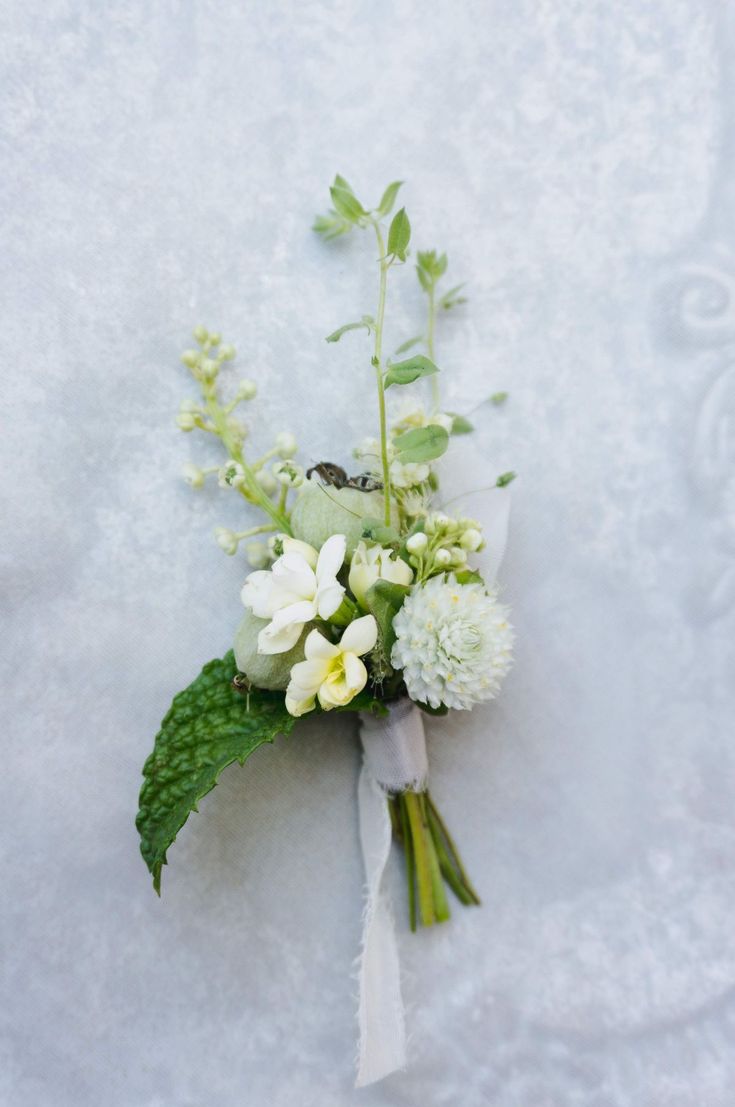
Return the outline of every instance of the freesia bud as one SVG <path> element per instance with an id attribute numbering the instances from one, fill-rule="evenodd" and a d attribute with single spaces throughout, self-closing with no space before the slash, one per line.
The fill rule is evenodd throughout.
<path id="1" fill-rule="evenodd" d="M 181 472 L 185 481 L 193 488 L 199 489 L 204 486 L 205 478 L 205 472 L 199 467 L 191 463 L 187 463 L 182 466 Z"/>
<path id="2" fill-rule="evenodd" d="M 426 534 L 422 532 L 418 532 L 407 539 L 406 546 L 407 550 L 413 554 L 420 554 L 428 547 L 428 539 Z"/>
<path id="3" fill-rule="evenodd" d="M 293 434 L 286 432 L 280 432 L 276 438 L 276 448 L 280 456 L 285 459 L 293 457 L 297 450 L 297 442 Z"/>
<path id="4" fill-rule="evenodd" d="M 350 588 L 361 607 L 366 608 L 366 592 L 380 579 L 402 585 L 409 585 L 413 579 L 413 571 L 403 560 L 394 556 L 390 550 L 379 546 L 368 547 L 365 542 L 360 540 L 352 557 L 348 582 Z"/>

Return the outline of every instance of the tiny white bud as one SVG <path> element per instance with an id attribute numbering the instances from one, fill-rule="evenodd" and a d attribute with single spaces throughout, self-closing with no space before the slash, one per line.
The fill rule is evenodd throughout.
<path id="1" fill-rule="evenodd" d="M 215 530 L 215 539 L 220 548 L 228 555 L 234 555 L 237 551 L 239 540 L 237 536 L 231 529 L 223 527 L 217 527 Z"/>
<path id="2" fill-rule="evenodd" d="M 297 442 L 293 434 L 286 432 L 280 432 L 276 438 L 276 448 L 280 456 L 285 459 L 293 457 L 297 450 Z"/>
<path id="3" fill-rule="evenodd" d="M 198 364 L 201 354 L 196 350 L 190 349 L 185 351 L 181 356 L 181 360 L 184 365 L 193 370 Z"/>
<path id="4" fill-rule="evenodd" d="M 467 552 L 459 546 L 451 546 L 450 552 L 453 564 L 458 566 L 466 564 L 467 560 Z"/>
<path id="5" fill-rule="evenodd" d="M 180 430 L 187 432 L 192 431 L 196 425 L 196 421 L 194 415 L 190 413 L 182 412 L 177 416 L 176 423 Z"/>
<path id="6" fill-rule="evenodd" d="M 277 481 L 276 480 L 270 471 L 263 469 L 256 472 L 256 481 L 265 492 L 269 495 L 276 491 L 277 485 Z"/>
<path id="7" fill-rule="evenodd" d="M 304 475 L 304 471 L 301 466 L 295 464 L 287 459 L 273 466 L 273 474 L 280 483 L 288 487 L 297 488 L 303 483 Z"/>
<path id="8" fill-rule="evenodd" d="M 452 556 L 449 550 L 442 547 L 437 550 L 434 556 L 434 560 L 435 564 L 441 567 L 448 566 L 452 561 Z"/>
<path id="9" fill-rule="evenodd" d="M 188 413 L 197 414 L 201 412 L 201 406 L 196 400 L 188 399 L 183 399 L 180 404 L 180 413 Z"/>
<path id="10" fill-rule="evenodd" d="M 434 524 L 437 529 L 443 529 L 451 522 L 450 518 L 443 512 L 435 512 L 432 517 Z"/>
<path id="11" fill-rule="evenodd" d="M 269 564 L 271 559 L 268 546 L 264 541 L 256 541 L 247 544 L 245 548 L 245 552 L 250 565 L 255 569 L 261 569 L 266 568 Z"/>
<path id="12" fill-rule="evenodd" d="M 476 552 L 482 544 L 482 535 L 476 528 L 468 528 L 462 535 L 460 539 L 460 544 L 463 549 L 470 552 Z"/>
<path id="13" fill-rule="evenodd" d="M 199 467 L 191 463 L 187 463 L 182 466 L 181 472 L 184 479 L 192 488 L 198 489 L 204 486 L 205 478 L 205 472 Z"/>
<path id="14" fill-rule="evenodd" d="M 254 381 L 247 379 L 243 379 L 238 386 L 237 395 L 238 399 L 247 401 L 253 399 L 257 393 L 257 387 Z"/>
<path id="15" fill-rule="evenodd" d="M 428 539 L 426 534 L 422 532 L 418 532 L 407 539 L 406 546 L 407 550 L 411 553 L 418 554 L 422 553 L 428 545 Z"/>
<path id="16" fill-rule="evenodd" d="M 199 366 L 201 375 L 206 380 L 213 380 L 217 375 L 219 367 L 216 361 L 209 358 L 202 358 Z"/>
<path id="17" fill-rule="evenodd" d="M 209 335 L 209 339 L 210 343 L 214 346 L 218 346 L 221 340 L 221 335 L 218 331 Z"/>
<path id="18" fill-rule="evenodd" d="M 193 331 L 193 336 L 198 343 L 202 344 L 208 340 L 209 336 L 207 329 L 203 325 L 199 324 Z"/>
<path id="19" fill-rule="evenodd" d="M 228 361 L 233 360 L 236 356 L 236 348 L 231 344 L 226 344 L 220 347 L 218 356 L 223 360 Z"/>

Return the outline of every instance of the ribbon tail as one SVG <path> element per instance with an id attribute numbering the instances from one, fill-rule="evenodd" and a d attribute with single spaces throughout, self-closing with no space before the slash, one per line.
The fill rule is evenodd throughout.
<path id="1" fill-rule="evenodd" d="M 386 895 L 380 888 L 391 848 L 392 830 L 386 794 L 367 767 L 363 764 L 358 787 L 360 837 L 366 874 L 367 898 L 363 919 L 362 948 L 358 974 L 359 988 L 359 1048 L 356 1087 L 368 1086 L 406 1065 L 406 1035 L 397 942 L 392 914 Z"/>

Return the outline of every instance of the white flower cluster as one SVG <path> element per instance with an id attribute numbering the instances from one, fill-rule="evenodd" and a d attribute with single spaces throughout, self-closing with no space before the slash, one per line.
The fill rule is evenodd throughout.
<path id="1" fill-rule="evenodd" d="M 474 704 L 496 697 L 502 680 L 511 666 L 513 635 L 506 608 L 498 603 L 494 592 L 487 592 L 481 583 L 459 585 L 451 573 L 448 577 L 438 576 L 413 589 L 394 619 L 393 626 L 396 636 L 391 659 L 394 666 L 402 670 L 408 694 L 414 700 L 438 709 L 442 705 L 457 709 L 470 709 Z"/>

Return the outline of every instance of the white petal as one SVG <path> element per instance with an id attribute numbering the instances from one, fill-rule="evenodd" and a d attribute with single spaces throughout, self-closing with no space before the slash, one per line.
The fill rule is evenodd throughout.
<path id="1" fill-rule="evenodd" d="M 338 656 L 340 652 L 340 648 L 334 645 L 325 638 L 318 630 L 314 629 L 309 634 L 306 639 L 304 648 L 305 656 L 308 660 L 313 660 L 317 659 L 330 660 Z"/>
<path id="2" fill-rule="evenodd" d="M 289 536 L 284 536 L 282 539 L 283 548 L 285 554 L 295 553 L 304 558 L 304 559 L 312 569 L 316 568 L 318 556 L 318 552 L 314 547 L 307 543 Z"/>
<path id="3" fill-rule="evenodd" d="M 249 607 L 258 618 L 270 618 L 272 614 L 270 607 L 269 600 L 272 587 L 272 575 L 269 571 L 259 570 L 249 574 L 241 591 L 241 599 L 244 606 Z"/>
<path id="4" fill-rule="evenodd" d="M 346 550 L 346 539 L 344 535 L 332 535 L 322 546 L 318 558 L 316 572 L 317 581 L 326 583 L 338 573 L 344 562 Z"/>
<path id="5" fill-rule="evenodd" d="M 273 616 L 271 626 L 274 632 L 295 623 L 302 626 L 316 616 L 316 606 L 313 601 L 302 600 L 280 609 Z"/>
<path id="6" fill-rule="evenodd" d="M 350 690 L 355 694 L 363 689 L 367 681 L 367 671 L 365 666 L 356 654 L 352 653 L 344 653 L 343 658 L 345 673 L 345 681 Z"/>
<path id="7" fill-rule="evenodd" d="M 377 624 L 373 615 L 367 615 L 350 623 L 343 633 L 340 645 L 343 652 L 349 652 L 359 655 L 367 653 L 375 646 L 377 639 Z"/>
<path id="8" fill-rule="evenodd" d="M 271 655 L 286 652 L 294 646 L 302 633 L 303 623 L 293 623 L 280 629 L 274 629 L 271 622 L 267 627 L 263 628 L 258 635 L 258 654 Z"/>
<path id="9" fill-rule="evenodd" d="M 319 588 L 316 599 L 318 613 L 321 618 L 327 619 L 337 611 L 341 604 L 345 590 L 343 586 L 335 582 Z"/>
<path id="10" fill-rule="evenodd" d="M 318 658 L 310 659 L 295 664 L 291 670 L 291 685 L 298 686 L 305 694 L 314 695 L 330 673 L 330 660 Z"/>
<path id="11" fill-rule="evenodd" d="M 305 559 L 299 554 L 289 552 L 285 554 L 274 563 L 272 572 L 275 586 L 295 596 L 303 598 L 311 598 L 315 594 L 317 586 L 317 580 L 313 570 Z"/>
<path id="12" fill-rule="evenodd" d="M 290 714 L 295 717 L 299 717 L 313 709 L 315 705 L 315 700 L 314 696 L 302 699 L 290 695 L 287 690 L 285 701 L 285 706 Z"/>

